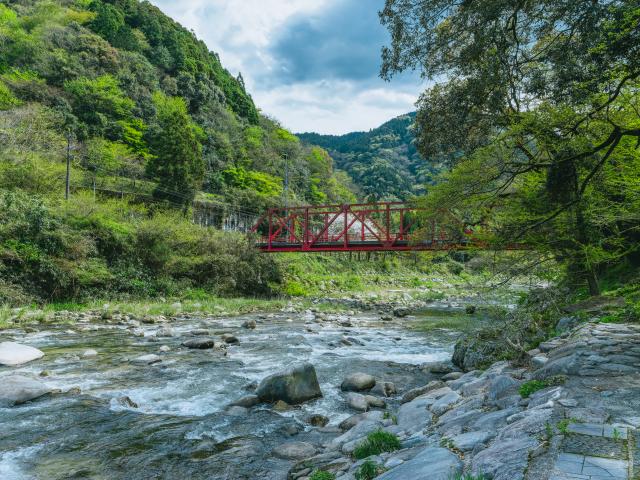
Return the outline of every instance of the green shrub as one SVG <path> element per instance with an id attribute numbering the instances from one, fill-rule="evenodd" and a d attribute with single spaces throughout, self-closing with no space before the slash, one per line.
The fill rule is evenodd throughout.
<path id="1" fill-rule="evenodd" d="M 556 375 L 548 378 L 544 380 L 533 380 L 523 383 L 520 387 L 519 392 L 522 398 L 527 398 L 537 391 L 554 386 L 561 385 L 565 383 L 566 377 L 562 375 Z"/>
<path id="2" fill-rule="evenodd" d="M 335 474 L 325 471 L 319 470 L 315 470 L 311 475 L 308 480 L 335 480 Z"/>
<path id="3" fill-rule="evenodd" d="M 544 381 L 536 380 L 532 380 L 522 384 L 520 387 L 519 392 L 522 398 L 527 398 L 537 391 L 542 390 L 548 387 L 547 383 Z"/>
<path id="4" fill-rule="evenodd" d="M 372 480 L 383 472 L 384 470 L 382 467 L 370 460 L 366 460 L 355 472 L 355 480 Z"/>
<path id="5" fill-rule="evenodd" d="M 378 455 L 384 452 L 390 452 L 398 450 L 401 448 L 401 443 L 397 436 L 383 430 L 377 430 L 377 431 L 370 433 L 363 442 L 356 446 L 353 453 L 354 458 L 359 459 L 363 459 L 374 455 Z"/>

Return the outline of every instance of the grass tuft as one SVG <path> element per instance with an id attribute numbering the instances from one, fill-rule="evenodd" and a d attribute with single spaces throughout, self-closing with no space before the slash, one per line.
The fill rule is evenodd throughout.
<path id="1" fill-rule="evenodd" d="M 374 455 L 378 455 L 385 452 L 390 452 L 398 450 L 401 448 L 401 443 L 397 436 L 383 430 L 377 430 L 377 431 L 370 433 L 364 441 L 358 445 L 356 447 L 353 453 L 354 458 L 359 459 L 363 459 Z"/>

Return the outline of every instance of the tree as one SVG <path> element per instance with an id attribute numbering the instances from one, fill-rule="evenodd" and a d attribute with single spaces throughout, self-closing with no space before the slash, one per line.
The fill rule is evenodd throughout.
<path id="1" fill-rule="evenodd" d="M 566 263 L 573 278 L 586 280 L 593 295 L 599 292 L 597 275 L 609 263 L 629 254 L 638 225 L 625 225 L 624 214 L 606 228 L 599 227 L 594 205 L 609 204 L 621 213 L 620 201 L 598 187 L 608 183 L 612 165 L 621 165 L 630 171 L 637 162 L 637 152 L 627 146 L 640 138 L 637 103 L 640 68 L 640 6 L 637 1 L 607 0 L 542 0 L 537 2 L 486 0 L 459 3 L 452 0 L 387 0 L 380 18 L 392 34 L 391 46 L 383 50 L 382 76 L 388 78 L 405 69 L 418 69 L 425 78 L 442 79 L 420 97 L 417 124 L 419 148 L 425 157 L 445 161 L 454 169 L 447 177 L 448 184 L 435 190 L 427 204 L 437 198 L 470 211 L 479 223 L 492 222 L 500 241 L 526 241 Z M 629 189 L 632 183 L 628 177 L 619 186 Z"/>
<path id="2" fill-rule="evenodd" d="M 157 92 L 154 96 L 154 101 L 157 111 L 156 123 L 151 130 L 149 143 L 153 157 L 148 164 L 148 172 L 156 178 L 158 184 L 153 194 L 156 198 L 182 205 L 186 208 L 191 204 L 203 180 L 204 174 L 204 165 L 200 140 L 202 132 L 192 121 L 188 114 L 185 101 L 179 97 L 169 97 Z"/>

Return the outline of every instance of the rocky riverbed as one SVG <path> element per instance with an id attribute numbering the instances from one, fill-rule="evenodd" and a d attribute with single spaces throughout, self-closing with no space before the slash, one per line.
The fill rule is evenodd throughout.
<path id="1" fill-rule="evenodd" d="M 428 313 L 418 319 L 402 309 L 390 312 L 331 315 L 310 311 L 252 315 L 234 318 L 178 317 L 83 316 L 77 325 L 2 332 L 0 352 L 0 479 L 130 478 L 174 478 L 308 480 L 316 472 L 325 470 L 341 480 L 356 480 L 365 460 L 354 455 L 371 434 L 389 434 L 400 443 L 367 459 L 382 480 L 428 479 L 449 480 L 464 473 L 495 480 L 635 479 L 640 469 L 640 453 L 634 429 L 640 427 L 640 326 L 582 323 L 528 353 L 526 364 L 495 363 L 485 370 L 462 371 L 450 362 L 458 332 L 437 329 L 423 334 L 411 327 L 429 319 Z"/>
<path id="2" fill-rule="evenodd" d="M 389 408 L 400 403 L 396 391 L 403 392 L 429 382 L 436 375 L 419 367 L 425 363 L 449 359 L 458 332 L 440 330 L 426 334 L 412 330 L 413 325 L 430 317 L 406 317 L 406 311 L 386 312 L 349 313 L 340 315 L 293 311 L 225 318 L 196 315 L 172 318 L 90 314 L 75 315 L 75 325 L 32 326 L 0 332 L 0 441 L 0 479 L 134 478 L 283 479 L 301 456 L 315 454 L 342 432 L 337 425 L 355 413 L 340 385 L 349 374 L 364 370 L 386 389 L 370 395 L 386 399 Z M 259 381 L 298 362 L 313 364 L 322 396 L 297 405 L 272 401 L 253 400 Z"/>

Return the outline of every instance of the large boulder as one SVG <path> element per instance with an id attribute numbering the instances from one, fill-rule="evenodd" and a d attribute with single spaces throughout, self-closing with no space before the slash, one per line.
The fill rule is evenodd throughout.
<path id="1" fill-rule="evenodd" d="M 370 390 L 376 385 L 376 381 L 375 377 L 365 373 L 354 373 L 345 378 L 341 385 L 341 391 L 353 391 L 357 392 L 365 390 Z"/>
<path id="2" fill-rule="evenodd" d="M 0 365 L 9 366 L 17 366 L 43 357 L 44 353 L 36 348 L 12 342 L 2 342 L 0 345 Z"/>
<path id="3" fill-rule="evenodd" d="M 428 447 L 411 459 L 379 476 L 376 480 L 397 480 L 418 479 L 441 480 L 450 480 L 462 472 L 462 463 L 458 457 L 450 451 L 444 448 Z"/>
<path id="4" fill-rule="evenodd" d="M 51 388 L 42 382 L 25 376 L 11 375 L 13 376 L 4 377 L 0 383 L 0 406 L 11 406 L 21 404 L 38 398 L 51 392 Z"/>
<path id="5" fill-rule="evenodd" d="M 317 398 L 322 396 L 315 369 L 310 363 L 301 363 L 292 366 L 286 370 L 270 375 L 261 381 L 255 393 L 264 402 L 274 402 L 281 400 L 291 405 L 299 404 L 312 399 Z"/>

